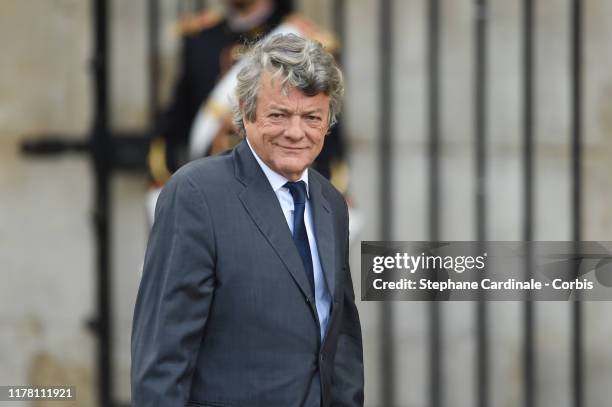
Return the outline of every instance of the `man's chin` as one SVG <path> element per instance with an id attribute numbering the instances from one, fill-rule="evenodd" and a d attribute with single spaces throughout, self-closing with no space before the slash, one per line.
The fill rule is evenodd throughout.
<path id="1" fill-rule="evenodd" d="M 278 167 L 278 172 L 286 178 L 290 180 L 290 181 L 294 181 L 300 178 L 307 166 L 299 165 L 282 165 Z"/>

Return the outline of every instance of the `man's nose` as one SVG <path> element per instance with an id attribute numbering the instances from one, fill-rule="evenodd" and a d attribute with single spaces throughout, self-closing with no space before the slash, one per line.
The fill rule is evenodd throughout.
<path id="1" fill-rule="evenodd" d="M 285 132 L 286 136 L 294 140 L 299 140 L 304 137 L 305 133 L 304 131 L 302 118 L 298 115 L 290 115 Z"/>

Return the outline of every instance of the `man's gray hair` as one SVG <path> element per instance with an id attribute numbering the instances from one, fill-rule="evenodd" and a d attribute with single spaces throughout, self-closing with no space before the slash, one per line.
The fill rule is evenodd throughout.
<path id="1" fill-rule="evenodd" d="M 342 74 L 331 54 L 324 49 L 320 43 L 291 34 L 277 34 L 264 38 L 254 45 L 248 54 L 244 56 L 244 65 L 237 75 L 236 97 L 238 102 L 234 109 L 234 122 L 241 136 L 245 136 L 243 118 L 252 122 L 256 120 L 257 99 L 261 76 L 263 72 L 269 72 L 272 76 L 281 78 L 282 89 L 286 91 L 288 85 L 296 88 L 308 96 L 313 96 L 322 93 L 330 97 L 328 122 L 330 128 L 335 124 L 340 111 L 344 87 Z M 244 112 L 243 116 L 240 105 Z"/>

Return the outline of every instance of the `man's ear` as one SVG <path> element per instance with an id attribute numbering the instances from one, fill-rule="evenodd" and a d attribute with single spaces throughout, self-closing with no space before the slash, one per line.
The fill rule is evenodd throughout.
<path id="1" fill-rule="evenodd" d="M 247 117 L 245 109 L 245 105 L 244 102 L 240 102 L 239 105 L 242 121 L 242 125 L 245 131 L 245 132 L 244 136 L 246 137 L 247 129 L 254 124 Z"/>
<path id="2" fill-rule="evenodd" d="M 245 107 L 245 103 L 242 101 L 240 101 L 239 104 L 239 109 L 242 117 L 243 123 L 245 125 L 248 120 L 246 116 Z"/>

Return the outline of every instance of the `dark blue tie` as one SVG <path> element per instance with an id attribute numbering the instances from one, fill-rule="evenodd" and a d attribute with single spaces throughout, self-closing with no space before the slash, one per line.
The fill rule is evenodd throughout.
<path id="1" fill-rule="evenodd" d="M 307 278 L 314 294 L 314 276 L 312 260 L 304 218 L 305 210 L 305 205 L 307 196 L 306 191 L 306 185 L 304 181 L 299 181 L 297 182 L 287 182 L 284 186 L 288 188 L 293 198 L 294 204 L 293 233 L 293 239 L 295 244 L 302 259 Z"/>

